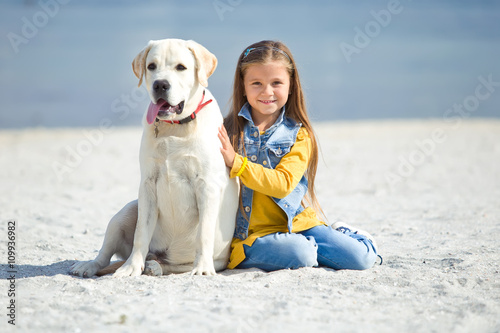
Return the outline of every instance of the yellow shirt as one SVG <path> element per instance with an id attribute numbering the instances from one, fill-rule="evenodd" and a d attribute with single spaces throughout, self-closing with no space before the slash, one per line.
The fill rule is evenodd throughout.
<path id="1" fill-rule="evenodd" d="M 311 141 L 306 129 L 300 128 L 296 140 L 289 153 L 282 157 L 275 169 L 266 168 L 259 164 L 248 161 L 239 179 L 244 185 L 253 190 L 252 211 L 249 222 L 248 237 L 244 240 L 234 238 L 232 242 L 232 251 L 228 268 L 234 268 L 245 259 L 244 245 L 251 246 L 257 238 L 271 234 L 280 232 L 284 233 L 288 232 L 286 213 L 273 201 L 272 197 L 283 198 L 292 192 L 306 172 L 310 156 L 310 149 Z M 325 223 L 317 218 L 315 211 L 310 207 L 308 207 L 294 218 L 292 224 L 292 233 L 300 232 Z M 240 170 L 243 164 L 244 157 L 237 153 L 230 174 L 234 178 Z"/>

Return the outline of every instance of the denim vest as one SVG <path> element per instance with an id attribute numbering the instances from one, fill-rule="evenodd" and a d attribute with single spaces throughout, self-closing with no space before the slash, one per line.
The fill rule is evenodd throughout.
<path id="1" fill-rule="evenodd" d="M 267 168 L 275 168 L 279 163 L 282 157 L 290 151 L 296 140 L 297 134 L 301 126 L 301 124 L 285 116 L 285 108 L 283 107 L 279 118 L 262 136 L 257 126 L 255 126 L 251 117 L 250 106 L 247 102 L 239 112 L 239 116 L 245 118 L 247 121 L 244 128 L 244 152 L 240 141 L 239 153 L 243 156 L 246 150 L 246 156 L 251 162 L 260 164 Z M 284 198 L 280 199 L 272 197 L 273 201 L 285 212 L 288 218 L 288 229 L 291 233 L 293 218 L 304 210 L 301 204 L 303 198 L 307 192 L 308 184 L 306 177 L 304 175 L 298 184 L 292 192 Z M 236 227 L 234 237 L 244 240 L 248 237 L 249 222 L 252 210 L 253 190 L 241 184 L 241 197 L 244 213 L 239 208 L 237 216 Z"/>

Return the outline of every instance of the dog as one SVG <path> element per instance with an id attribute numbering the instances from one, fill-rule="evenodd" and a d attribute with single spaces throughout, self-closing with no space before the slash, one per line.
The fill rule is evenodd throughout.
<path id="1" fill-rule="evenodd" d="M 136 276 L 143 274 L 154 275 L 189 272 L 193 275 L 213 275 L 226 268 L 229 260 L 230 247 L 235 227 L 236 214 L 239 203 L 238 195 L 239 187 L 235 179 L 231 179 L 220 150 L 221 145 L 217 134 L 224 121 L 217 103 L 207 88 L 207 81 L 217 66 L 217 58 L 204 47 L 196 42 L 176 39 L 150 41 L 132 62 L 133 71 L 139 80 L 139 86 L 145 82 L 151 101 L 143 120 L 144 127 L 140 150 L 140 162 L 141 178 L 138 199 L 129 203 L 112 218 L 108 225 L 102 247 L 93 261 L 75 263 L 70 270 L 71 274 L 84 277 L 114 273 L 113 277 Z M 126 261 L 108 266 L 114 254 Z"/>

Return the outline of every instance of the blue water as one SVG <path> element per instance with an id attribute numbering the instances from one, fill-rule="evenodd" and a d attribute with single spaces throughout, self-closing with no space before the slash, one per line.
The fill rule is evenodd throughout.
<path id="1" fill-rule="evenodd" d="M 136 89 L 137 81 L 131 69 L 131 61 L 150 39 L 177 38 L 192 39 L 204 45 L 218 57 L 219 66 L 209 81 L 209 87 L 226 114 L 237 57 L 248 44 L 264 39 L 280 39 L 289 46 L 297 61 L 311 117 L 314 121 L 332 120 L 403 118 L 500 117 L 500 1 L 393 1 L 268 1 L 244 0 L 164 1 L 156 0 L 98 1 L 56 0 L 37 1 L 1 1 L 0 9 L 0 128 L 82 126 L 96 126 L 103 121 L 109 121 L 114 125 L 138 125 L 148 102 L 144 91 Z M 494 82 L 486 87 L 477 77 Z M 342 50 L 342 45 L 352 51 L 347 57 Z"/>

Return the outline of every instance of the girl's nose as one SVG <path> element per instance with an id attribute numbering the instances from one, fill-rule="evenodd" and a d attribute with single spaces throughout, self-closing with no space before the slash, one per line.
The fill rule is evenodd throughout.
<path id="1" fill-rule="evenodd" d="M 273 89 L 271 85 L 266 85 L 264 90 L 264 94 L 269 95 L 273 95 Z"/>

